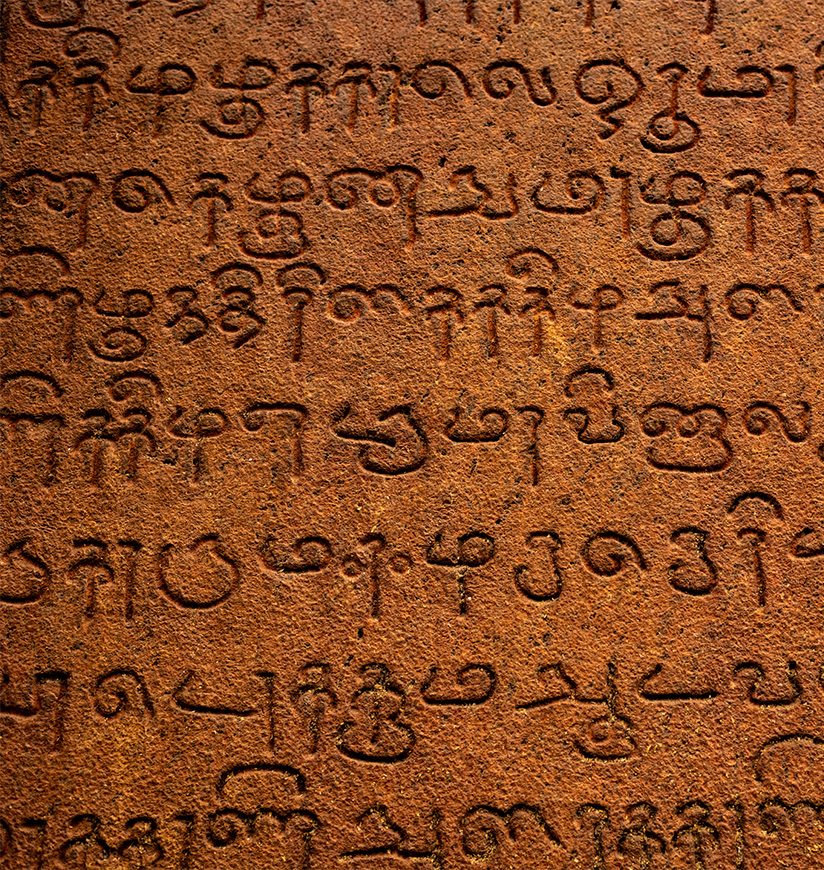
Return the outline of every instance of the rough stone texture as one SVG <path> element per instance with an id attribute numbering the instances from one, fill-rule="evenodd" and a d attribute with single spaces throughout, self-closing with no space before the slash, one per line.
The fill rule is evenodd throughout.
<path id="1" fill-rule="evenodd" d="M 824 651 L 821 644 L 822 470 L 822 134 L 824 87 L 820 6 L 811 0 L 559 2 L 172 0 L 2 0 L 1 29 L 0 320 L 0 620 L 0 866 L 16 868 L 579 868 L 585 870 L 816 868 L 824 867 Z"/>

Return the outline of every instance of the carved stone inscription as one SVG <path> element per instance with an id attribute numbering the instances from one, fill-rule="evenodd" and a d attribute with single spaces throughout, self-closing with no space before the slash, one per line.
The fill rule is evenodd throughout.
<path id="1" fill-rule="evenodd" d="M 778 0 L 0 0 L 0 868 L 156 870 L 383 868 L 546 870 L 820 870 L 824 865 L 824 40 L 820 3 Z"/>

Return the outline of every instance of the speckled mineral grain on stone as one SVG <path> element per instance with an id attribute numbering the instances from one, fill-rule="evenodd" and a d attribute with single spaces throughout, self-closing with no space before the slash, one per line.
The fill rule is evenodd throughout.
<path id="1" fill-rule="evenodd" d="M 0 867 L 158 870 L 384 868 L 528 870 L 817 870 L 824 867 L 824 344 L 824 164 L 824 34 L 820 3 L 780 0 L 61 0 L 0 0 Z"/>

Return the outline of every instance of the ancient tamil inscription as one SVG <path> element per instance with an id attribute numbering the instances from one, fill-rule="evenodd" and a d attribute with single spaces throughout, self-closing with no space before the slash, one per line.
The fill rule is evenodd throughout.
<path id="1" fill-rule="evenodd" d="M 811 0 L 0 0 L 0 867 L 15 870 L 483 868 L 502 870 L 822 870 L 824 848 L 824 6 Z"/>

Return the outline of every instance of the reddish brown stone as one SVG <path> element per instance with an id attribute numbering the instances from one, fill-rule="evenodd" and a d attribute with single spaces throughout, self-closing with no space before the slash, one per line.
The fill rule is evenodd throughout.
<path id="1" fill-rule="evenodd" d="M 823 555 L 821 319 L 823 62 L 815 3 L 643 0 L 564 2 L 407 0 L 299 4 L 252 0 L 0 0 L 0 480 L 3 508 L 0 541 L 0 865 L 12 868 L 565 868 L 569 870 L 735 870 L 824 867 L 824 718 L 819 561 Z"/>

